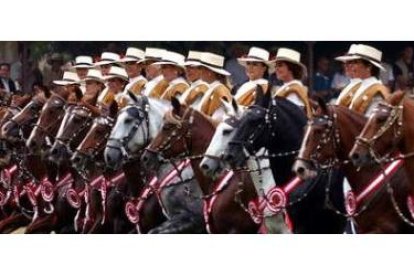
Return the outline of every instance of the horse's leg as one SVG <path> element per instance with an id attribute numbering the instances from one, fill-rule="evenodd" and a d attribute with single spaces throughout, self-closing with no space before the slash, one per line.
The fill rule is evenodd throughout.
<path id="1" fill-rule="evenodd" d="M 168 234 L 189 233 L 204 233 L 205 231 L 203 227 L 199 227 L 200 223 L 197 220 L 192 214 L 187 212 L 188 213 L 183 213 L 175 216 L 171 219 L 163 223 L 159 226 L 149 231 L 149 234 Z"/>
<path id="2" fill-rule="evenodd" d="M 30 219 L 20 213 L 15 213 L 0 221 L 0 233 L 2 233 L 7 234 L 12 232 L 21 227 L 25 226 L 30 223 Z"/>
<path id="3" fill-rule="evenodd" d="M 159 225 L 165 221 L 166 219 L 162 211 L 162 209 L 155 194 L 153 194 L 145 201 L 144 206 L 141 212 L 141 219 L 142 217 L 140 224 L 141 232 L 144 233 L 148 233 L 148 231 Z"/>
<path id="4" fill-rule="evenodd" d="M 57 220 L 57 217 L 55 213 L 52 214 L 40 217 L 33 222 L 29 225 L 25 232 L 27 234 L 31 234 L 42 233 L 46 234 L 51 232 L 55 229 L 55 225 Z"/>
<path id="5" fill-rule="evenodd" d="M 285 222 L 285 221 L 284 217 L 282 213 L 278 213 L 278 214 L 270 216 L 268 216 L 264 218 L 264 222 L 266 229 L 269 234 L 287 234 L 291 233 Z"/>

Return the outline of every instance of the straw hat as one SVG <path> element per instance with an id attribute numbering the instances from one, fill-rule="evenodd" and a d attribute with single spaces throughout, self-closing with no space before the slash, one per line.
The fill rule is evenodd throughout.
<path id="1" fill-rule="evenodd" d="M 120 57 L 118 54 L 110 52 L 103 52 L 101 55 L 101 57 L 100 61 L 95 63 L 94 66 L 96 66 L 107 65 L 117 63 L 115 62 L 119 61 Z"/>
<path id="2" fill-rule="evenodd" d="M 182 69 L 185 69 L 184 65 L 185 57 L 182 55 L 178 53 L 170 51 L 165 51 L 160 61 L 159 62 L 155 62 L 154 65 L 172 65 L 178 67 Z"/>
<path id="3" fill-rule="evenodd" d="M 93 60 L 91 56 L 77 56 L 75 60 L 75 64 L 74 64 L 73 68 L 83 68 L 88 69 L 93 67 Z"/>
<path id="4" fill-rule="evenodd" d="M 110 70 L 107 76 L 104 77 L 105 80 L 107 80 L 115 78 L 119 78 L 123 80 L 128 82 L 129 79 L 127 73 L 124 68 L 113 66 Z"/>
<path id="5" fill-rule="evenodd" d="M 81 82 L 85 82 L 90 80 L 95 81 L 102 83 L 105 83 L 105 79 L 104 79 L 102 74 L 100 70 L 93 69 L 89 69 L 86 77 L 84 78 L 86 79 L 81 80 Z"/>
<path id="6" fill-rule="evenodd" d="M 275 63 L 273 63 L 269 60 L 270 54 L 267 50 L 257 47 L 251 47 L 246 57 L 238 58 L 238 62 L 243 66 L 247 66 L 247 62 L 260 62 L 268 66 L 270 66 Z"/>
<path id="7" fill-rule="evenodd" d="M 283 61 L 288 62 L 299 65 L 301 67 L 302 67 L 303 72 L 306 73 L 306 66 L 302 63 L 300 62 L 301 54 L 297 51 L 292 49 L 286 48 L 279 48 L 279 49 L 274 60 L 272 62 L 274 63 L 278 61 Z"/>
<path id="8" fill-rule="evenodd" d="M 65 71 L 63 76 L 61 80 L 57 80 L 53 81 L 54 84 L 59 85 L 65 86 L 66 85 L 78 84 L 79 80 L 79 78 L 77 74 L 73 72 Z"/>
<path id="9" fill-rule="evenodd" d="M 344 55 L 336 57 L 335 60 L 341 61 L 344 62 L 346 61 L 346 57 L 347 58 L 355 53 L 357 48 L 358 48 L 358 45 L 356 44 L 352 44 L 349 49 L 347 53 Z"/>
<path id="10" fill-rule="evenodd" d="M 367 61 L 369 62 L 378 68 L 384 71 L 385 71 L 385 69 L 381 64 L 382 56 L 382 52 L 375 48 L 367 45 L 361 44 L 357 44 L 353 48 L 351 44 L 350 50 L 350 52 L 352 47 L 352 52 L 347 54 L 347 55 L 339 57 L 341 59 L 338 59 L 345 62 L 348 61 L 362 59 Z"/>
<path id="11" fill-rule="evenodd" d="M 207 52 L 201 54 L 200 62 L 201 64 L 200 65 L 207 68 L 212 71 L 222 75 L 228 76 L 231 75 L 229 72 L 224 69 L 224 58 L 223 56 Z"/>
<path id="12" fill-rule="evenodd" d="M 145 57 L 143 61 L 143 62 L 150 61 L 159 61 L 161 60 L 163 56 L 166 51 L 165 49 L 155 48 L 146 48 L 145 53 Z"/>
<path id="13" fill-rule="evenodd" d="M 184 61 L 184 66 L 199 66 L 201 65 L 200 60 L 201 62 L 201 58 L 202 52 L 196 51 L 189 51 L 188 55 L 185 62 Z"/>
<path id="14" fill-rule="evenodd" d="M 144 51 L 138 48 L 130 47 L 129 47 L 126 52 L 125 56 L 117 62 L 120 63 L 132 62 L 136 62 L 138 63 L 143 61 L 145 57 L 145 55 Z"/>

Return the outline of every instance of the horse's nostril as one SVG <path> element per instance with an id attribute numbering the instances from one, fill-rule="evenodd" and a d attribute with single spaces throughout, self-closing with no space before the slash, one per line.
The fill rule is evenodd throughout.
<path id="1" fill-rule="evenodd" d="M 297 169 L 297 173 L 301 175 L 305 173 L 305 168 L 303 167 L 298 167 Z"/>
<path id="2" fill-rule="evenodd" d="M 360 158 L 359 154 L 358 153 L 354 153 L 351 155 L 351 159 L 356 161 L 357 160 L 361 159 Z"/>
<path id="3" fill-rule="evenodd" d="M 224 160 L 228 162 L 233 160 L 234 159 L 234 155 L 229 153 L 225 155 L 224 156 Z"/>
<path id="4" fill-rule="evenodd" d="M 203 164 L 202 163 L 201 168 L 203 171 L 208 171 L 209 170 L 209 166 L 207 164 Z"/>
<path id="5" fill-rule="evenodd" d="M 149 162 L 149 159 L 147 155 L 144 155 L 142 158 L 142 162 L 147 163 Z"/>

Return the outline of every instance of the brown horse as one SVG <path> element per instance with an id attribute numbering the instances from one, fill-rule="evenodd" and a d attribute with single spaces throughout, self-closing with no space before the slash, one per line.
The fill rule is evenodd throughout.
<path id="1" fill-rule="evenodd" d="M 356 166 L 365 166 L 374 163 L 379 163 L 383 165 L 385 162 L 396 159 L 401 160 L 410 181 L 409 191 L 409 195 L 406 201 L 410 210 L 412 218 L 411 220 L 414 226 L 414 163 L 413 159 L 414 155 L 414 144 L 413 140 L 414 130 L 412 123 L 414 116 L 414 100 L 405 96 L 404 92 L 399 91 L 391 95 L 386 102 L 380 103 L 366 124 L 350 153 L 350 157 Z"/>
<path id="2" fill-rule="evenodd" d="M 404 170 L 399 169 L 392 175 L 387 175 L 386 179 L 381 181 L 382 174 L 380 166 L 371 166 L 360 170 L 352 165 L 348 160 L 348 155 L 356 139 L 366 122 L 366 117 L 341 106 L 327 106 L 322 101 L 312 120 L 308 124 L 298 159 L 294 165 L 294 169 L 297 175 L 305 179 L 315 177 L 317 168 L 331 169 L 338 166 L 343 170 L 353 191 L 347 191 L 346 198 L 346 203 L 348 214 L 343 215 L 353 217 L 359 233 L 414 233 L 414 228 L 409 227 L 397 213 L 390 196 L 386 189 L 388 181 L 395 190 L 398 203 L 404 214 L 408 211 L 401 202 L 406 197 L 409 183 Z M 343 183 L 333 183 L 333 185 L 340 185 Z"/>
<path id="3" fill-rule="evenodd" d="M 142 160 L 147 167 L 154 168 L 158 162 L 159 154 L 164 158 L 173 160 L 177 158 L 180 159 L 191 158 L 191 164 L 196 178 L 204 195 L 209 196 L 213 195 L 215 185 L 215 181 L 210 177 L 204 175 L 199 166 L 204 153 L 210 143 L 215 131 L 215 123 L 200 112 L 188 107 L 180 105 L 177 99 L 173 98 L 172 101 L 173 108 L 172 112 L 167 115 L 162 130 L 158 135 L 150 144 L 142 156 Z M 216 199 L 216 203 L 211 211 L 211 217 L 207 219 L 208 227 L 210 232 L 219 233 L 258 233 L 259 225 L 253 222 L 248 212 L 242 207 L 241 202 L 247 206 L 248 202 L 256 198 L 256 193 L 250 175 L 246 174 L 236 174 L 228 180 L 228 188 L 223 190 L 221 197 Z M 243 193 L 236 196 L 240 190 L 239 184 L 245 180 L 242 186 L 246 187 Z"/>

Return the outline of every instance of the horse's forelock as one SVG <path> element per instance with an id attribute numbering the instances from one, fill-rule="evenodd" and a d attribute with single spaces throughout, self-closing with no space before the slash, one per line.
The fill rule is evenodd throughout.
<path id="1" fill-rule="evenodd" d="M 404 99 L 405 95 L 406 95 L 404 91 L 397 91 L 392 94 L 391 94 L 387 100 L 391 105 L 395 106 L 400 105 L 401 101 Z"/>

